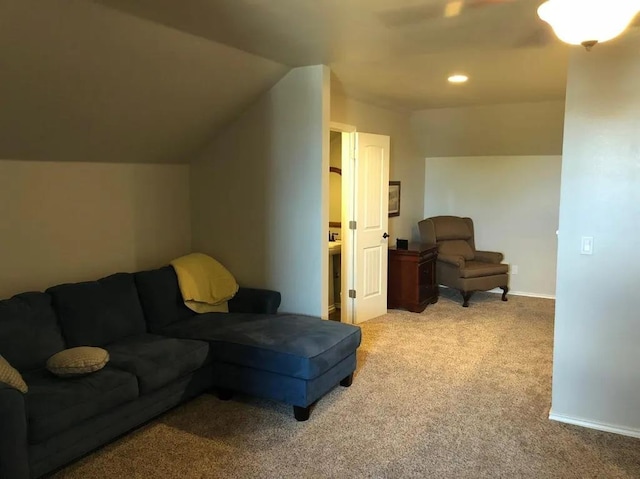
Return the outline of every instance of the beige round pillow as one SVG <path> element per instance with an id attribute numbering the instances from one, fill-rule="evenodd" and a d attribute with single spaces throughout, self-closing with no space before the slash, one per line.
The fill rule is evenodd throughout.
<path id="1" fill-rule="evenodd" d="M 1 382 L 25 394 L 28 392 L 28 388 L 20 373 L 14 368 L 10 364 L 5 358 L 0 355 L 0 382 Z"/>
<path id="2" fill-rule="evenodd" d="M 52 373 L 61 377 L 68 377 L 86 374 L 97 371 L 103 368 L 109 360 L 109 354 L 105 349 L 94 347 L 78 347 L 67 349 L 55 354 L 48 359 L 46 365 L 47 369 Z"/>

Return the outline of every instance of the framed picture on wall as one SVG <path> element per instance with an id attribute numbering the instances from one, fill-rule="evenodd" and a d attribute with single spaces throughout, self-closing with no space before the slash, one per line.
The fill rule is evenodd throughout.
<path id="1" fill-rule="evenodd" d="M 395 217 L 400 215 L 401 186 L 401 181 L 390 181 L 389 184 L 388 212 L 388 217 Z"/>

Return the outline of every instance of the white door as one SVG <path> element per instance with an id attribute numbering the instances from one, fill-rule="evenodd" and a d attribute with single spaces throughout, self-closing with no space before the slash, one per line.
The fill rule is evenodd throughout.
<path id="1" fill-rule="evenodd" d="M 353 201 L 354 205 L 352 218 L 356 223 L 353 239 L 354 262 L 353 267 L 353 282 L 356 296 L 353 300 L 353 323 L 359 323 L 386 314 L 387 310 L 388 233 L 388 198 L 390 138 L 386 136 L 362 133 L 355 133 L 355 141 L 354 190 Z"/>

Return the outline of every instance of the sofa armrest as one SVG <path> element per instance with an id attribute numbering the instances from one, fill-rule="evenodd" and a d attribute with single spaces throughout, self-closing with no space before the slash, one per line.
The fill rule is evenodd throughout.
<path id="1" fill-rule="evenodd" d="M 245 288 L 241 287 L 233 298 L 228 302 L 229 312 L 246 313 L 253 313 L 276 314 L 281 302 L 281 294 L 275 291 L 251 288 Z"/>
<path id="2" fill-rule="evenodd" d="M 451 255 L 437 254 L 437 260 L 446 263 L 456 266 L 460 268 L 465 268 L 465 261 L 464 257 L 456 255 Z"/>
<path id="3" fill-rule="evenodd" d="M 498 252 L 484 251 L 475 251 L 475 259 L 479 261 L 498 264 L 501 263 L 504 258 L 503 254 Z"/>
<path id="4" fill-rule="evenodd" d="M 23 479 L 29 479 L 30 475 L 28 456 L 27 427 L 27 422 L 24 395 L 20 392 L 0 382 L 0 478 Z"/>

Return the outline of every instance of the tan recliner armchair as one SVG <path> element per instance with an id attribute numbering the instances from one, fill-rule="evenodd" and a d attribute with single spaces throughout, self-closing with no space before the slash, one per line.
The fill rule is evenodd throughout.
<path id="1" fill-rule="evenodd" d="M 463 307 L 468 307 L 469 300 L 475 291 L 485 291 L 500 287 L 503 291 L 502 300 L 507 302 L 508 284 L 508 264 L 502 264 L 503 254 L 498 252 L 480 251 L 475 250 L 473 221 L 469 217 L 441 216 L 424 219 L 419 222 L 420 235 L 423 243 L 437 244 L 438 248 L 436 271 L 437 282 L 448 287 L 458 289 L 463 297 Z"/>

